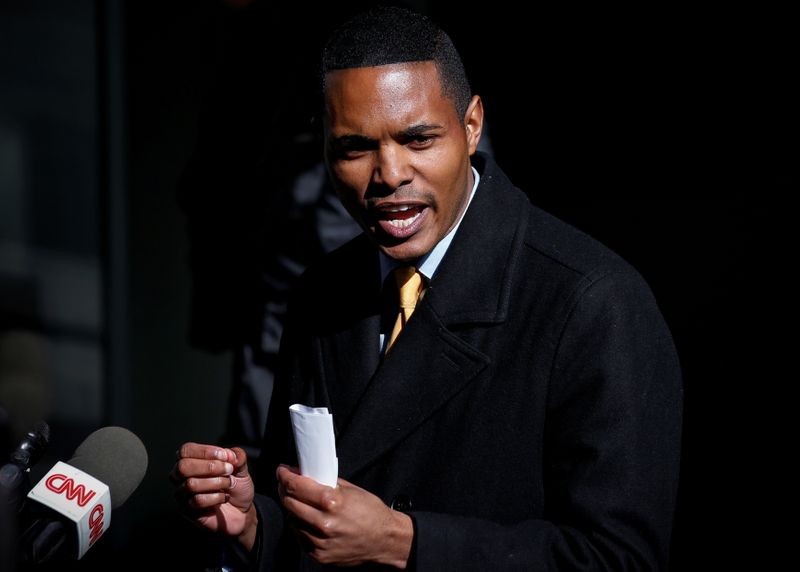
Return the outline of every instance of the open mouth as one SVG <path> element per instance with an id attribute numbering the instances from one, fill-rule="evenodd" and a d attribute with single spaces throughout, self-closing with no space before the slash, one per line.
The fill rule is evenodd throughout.
<path id="1" fill-rule="evenodd" d="M 395 238 L 401 239 L 406 238 L 414 234 L 420 227 L 426 216 L 428 210 L 426 205 L 418 204 L 395 204 L 378 207 L 373 212 L 378 224 L 385 233 Z"/>

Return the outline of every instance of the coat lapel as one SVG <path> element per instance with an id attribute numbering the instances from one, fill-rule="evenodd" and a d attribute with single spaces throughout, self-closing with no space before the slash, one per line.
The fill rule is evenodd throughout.
<path id="1" fill-rule="evenodd" d="M 340 435 L 337 445 L 341 476 L 348 478 L 395 445 L 469 384 L 488 363 L 488 358 L 447 331 L 429 305 L 424 303 L 419 305 L 407 326 L 373 377 Z"/>

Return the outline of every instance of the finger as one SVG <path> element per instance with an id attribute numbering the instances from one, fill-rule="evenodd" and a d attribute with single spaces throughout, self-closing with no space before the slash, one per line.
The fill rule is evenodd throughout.
<path id="1" fill-rule="evenodd" d="M 195 493 L 187 489 L 183 483 L 180 486 L 176 488 L 173 495 L 176 501 L 180 507 L 188 508 L 190 505 L 189 501 L 195 494 Z M 222 492 L 220 491 L 214 491 L 217 492 Z"/>
<path id="2" fill-rule="evenodd" d="M 233 474 L 234 468 L 231 463 L 215 460 L 209 460 L 189 458 L 183 458 L 177 462 L 173 471 L 173 477 L 180 481 L 192 477 L 206 477 L 227 476 Z"/>
<path id="3" fill-rule="evenodd" d="M 233 458 L 228 460 L 234 465 L 235 470 L 234 474 L 238 477 L 244 477 L 249 476 L 247 461 L 247 454 L 241 447 L 235 447 L 229 450 L 232 454 Z"/>
<path id="4" fill-rule="evenodd" d="M 209 445 L 187 442 L 182 445 L 176 453 L 178 459 L 192 458 L 196 459 L 217 460 L 229 462 L 233 461 L 231 451 L 215 445 Z"/>
<path id="5" fill-rule="evenodd" d="M 325 530 L 331 528 L 324 526 L 325 517 L 321 511 L 296 499 L 287 496 L 283 501 L 283 506 L 287 511 L 294 526 L 299 531 L 304 531 L 311 535 L 320 537 L 325 535 Z"/>
<path id="6" fill-rule="evenodd" d="M 320 510 L 333 510 L 337 505 L 339 501 L 339 493 L 331 487 L 317 483 L 316 481 L 308 477 L 301 475 L 290 468 L 285 466 L 279 466 L 276 472 L 276 475 L 279 483 L 283 488 L 284 497 L 290 497 L 312 506 Z"/>
<path id="7" fill-rule="evenodd" d="M 294 532 L 297 539 L 301 547 L 305 552 L 309 553 L 313 551 L 317 548 L 315 544 L 316 537 L 308 532 L 304 530 L 299 528 L 293 523 Z"/>
<path id="8" fill-rule="evenodd" d="M 230 483 L 230 477 L 220 476 L 215 477 L 203 478 L 191 477 L 185 480 L 177 489 L 185 491 L 188 495 L 195 494 L 213 492 L 220 492 L 231 488 Z"/>
<path id="9" fill-rule="evenodd" d="M 190 508 L 199 509 L 205 509 L 223 504 L 228 501 L 228 494 L 221 492 L 212 493 L 198 494 L 190 497 L 187 503 Z"/>
<path id="10" fill-rule="evenodd" d="M 323 548 L 326 544 L 330 542 L 330 539 L 320 535 L 318 531 L 306 527 L 294 525 L 294 532 L 296 537 L 299 541 L 304 550 L 310 553 L 316 550 Z"/>
<path id="11" fill-rule="evenodd" d="M 282 481 L 278 477 L 278 473 L 276 469 L 277 486 L 279 498 L 282 500 L 286 493 L 285 487 Z M 284 468 L 295 474 L 300 474 L 299 468 L 283 464 L 279 464 L 279 469 Z"/>
<path id="12" fill-rule="evenodd" d="M 278 468 L 279 469 L 283 468 L 295 474 L 300 475 L 301 473 L 298 467 L 288 465 L 284 464 L 280 464 Z"/>
<path id="13" fill-rule="evenodd" d="M 279 499 L 280 497 L 281 501 L 286 494 L 287 494 L 285 485 L 284 483 L 285 479 L 281 477 L 283 470 L 287 470 L 298 475 L 300 471 L 293 467 L 284 464 L 280 464 L 276 470 L 276 476 Z"/>
<path id="14" fill-rule="evenodd" d="M 181 512 L 191 518 L 197 517 L 201 512 L 216 508 L 229 500 L 229 495 L 222 491 L 215 491 L 199 494 L 190 493 L 184 486 L 176 489 L 174 496 L 180 511 Z"/>

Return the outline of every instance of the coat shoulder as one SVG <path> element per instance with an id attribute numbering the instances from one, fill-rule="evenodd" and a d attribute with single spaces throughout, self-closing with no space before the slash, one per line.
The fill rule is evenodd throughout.
<path id="1" fill-rule="evenodd" d="M 528 256 L 538 260 L 542 263 L 559 267 L 567 274 L 572 274 L 577 278 L 599 277 L 612 273 L 639 275 L 629 263 L 598 240 L 537 207 L 530 204 L 530 214 L 524 241 L 524 245 Z"/>

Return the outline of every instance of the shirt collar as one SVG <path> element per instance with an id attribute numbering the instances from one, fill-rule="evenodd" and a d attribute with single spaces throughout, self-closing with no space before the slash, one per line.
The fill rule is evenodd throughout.
<path id="1" fill-rule="evenodd" d="M 447 251 L 474 196 L 480 180 L 480 175 L 474 167 L 471 167 L 474 177 L 474 184 L 468 199 L 467 205 L 457 222 L 447 235 L 440 240 L 430 252 L 420 258 L 417 263 L 417 270 L 429 281 L 430 281 Z M 379 252 L 381 275 L 381 283 L 383 283 L 390 272 L 404 263 L 386 256 L 383 252 Z"/>

